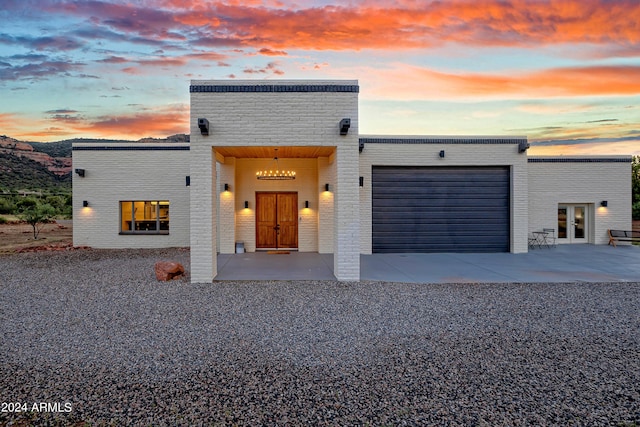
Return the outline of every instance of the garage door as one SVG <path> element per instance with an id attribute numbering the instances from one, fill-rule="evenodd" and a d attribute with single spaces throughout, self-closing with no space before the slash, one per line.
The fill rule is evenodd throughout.
<path id="1" fill-rule="evenodd" d="M 510 177 L 508 167 L 374 167 L 372 171 L 372 252 L 377 253 L 446 252 L 509 252 L 510 234 Z"/>

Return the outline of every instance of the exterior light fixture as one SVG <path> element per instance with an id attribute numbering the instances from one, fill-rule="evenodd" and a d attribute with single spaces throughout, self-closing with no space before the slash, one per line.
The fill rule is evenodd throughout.
<path id="1" fill-rule="evenodd" d="M 296 176 L 296 172 L 291 170 L 280 170 L 278 161 L 277 152 L 278 149 L 276 147 L 273 162 L 275 167 L 273 168 L 262 170 L 256 172 L 256 176 L 258 180 L 294 180 Z"/>
<path id="2" fill-rule="evenodd" d="M 89 207 L 89 202 L 86 200 L 85 199 L 82 203 L 83 207 Z"/>
<path id="3" fill-rule="evenodd" d="M 348 131 L 349 130 L 351 121 L 350 118 L 343 118 L 340 122 L 340 135 L 347 135 Z"/>
<path id="4" fill-rule="evenodd" d="M 186 176 L 185 179 L 186 186 L 190 186 L 190 176 Z"/>
<path id="5" fill-rule="evenodd" d="M 364 186 L 364 177 L 360 176 L 359 179 L 359 186 L 362 187 Z"/>
<path id="6" fill-rule="evenodd" d="M 247 209 L 249 208 L 249 202 L 245 200 L 244 203 L 244 208 Z"/>
<path id="7" fill-rule="evenodd" d="M 608 207 L 608 201 L 604 200 L 602 202 L 601 200 L 601 204 L 600 202 L 601 207 Z"/>
<path id="8" fill-rule="evenodd" d="M 309 208 L 309 201 L 307 201 L 309 200 L 305 201 L 305 208 Z"/>
<path id="9" fill-rule="evenodd" d="M 198 118 L 198 126 L 202 135 L 204 136 L 208 136 L 209 134 L 209 123 L 208 119 L 204 118 Z"/>
<path id="10" fill-rule="evenodd" d="M 330 188 L 329 183 L 326 183 L 325 186 L 325 190 L 326 192 L 330 191 Z"/>
<path id="11" fill-rule="evenodd" d="M 79 177 L 84 177 L 85 175 L 85 169 L 77 168 L 75 170 L 76 175 L 77 173 Z"/>
<path id="12" fill-rule="evenodd" d="M 227 192 L 229 191 L 229 185 L 230 184 L 226 183 L 224 185 L 224 191 Z"/>
<path id="13" fill-rule="evenodd" d="M 523 153 L 527 151 L 530 146 L 530 145 L 527 141 L 523 141 L 519 143 L 518 147 L 518 151 L 519 153 Z"/>
<path id="14" fill-rule="evenodd" d="M 442 158 L 446 157 L 445 156 L 445 150 L 441 150 L 439 153 L 439 157 Z"/>

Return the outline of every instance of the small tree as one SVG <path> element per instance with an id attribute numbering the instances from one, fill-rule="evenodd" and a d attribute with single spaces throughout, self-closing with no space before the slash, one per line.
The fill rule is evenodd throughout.
<path id="1" fill-rule="evenodd" d="M 18 216 L 32 226 L 33 230 L 34 240 L 36 240 L 42 228 L 47 221 L 55 216 L 56 212 L 55 208 L 48 204 L 40 204 L 37 200 L 26 198 L 17 203 L 19 209 L 20 215 Z"/>

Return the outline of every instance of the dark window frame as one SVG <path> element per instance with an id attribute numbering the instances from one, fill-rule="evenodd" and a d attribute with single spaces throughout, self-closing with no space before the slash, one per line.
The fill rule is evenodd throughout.
<path id="1" fill-rule="evenodd" d="M 170 234 L 170 217 L 168 213 L 170 204 L 170 200 L 123 200 L 119 201 L 119 205 L 120 219 L 119 224 L 119 235 L 166 235 Z M 135 220 L 135 203 L 148 203 L 155 207 L 155 219 L 151 219 Z M 123 214 L 123 204 L 131 203 L 131 218 L 125 218 Z M 161 207 L 167 207 L 167 219 L 163 220 L 161 216 Z M 129 230 L 122 229 L 125 222 L 130 222 Z M 155 228 L 149 229 L 148 227 L 153 224 Z"/>

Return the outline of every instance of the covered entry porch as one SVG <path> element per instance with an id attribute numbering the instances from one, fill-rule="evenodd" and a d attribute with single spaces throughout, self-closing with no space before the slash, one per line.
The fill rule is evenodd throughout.
<path id="1" fill-rule="evenodd" d="M 247 252 L 280 249 L 304 252 L 333 253 L 333 241 L 320 236 L 332 236 L 335 186 L 335 147 L 283 146 L 215 146 L 214 150 L 216 162 L 216 177 L 218 193 L 218 203 L 216 227 L 218 254 L 234 254 L 240 248 Z"/>
<path id="2" fill-rule="evenodd" d="M 352 280 L 358 278 L 350 276 L 341 272 L 359 267 L 358 253 L 354 254 L 354 262 L 343 262 L 348 259 L 339 241 L 354 231 L 351 223 L 357 223 L 357 214 L 346 212 L 357 207 L 357 199 L 346 196 L 358 189 L 356 180 L 343 184 L 342 176 L 346 168 L 341 171 L 338 165 L 341 157 L 353 157 L 354 153 L 342 147 L 328 146 L 214 146 L 209 149 L 211 156 L 211 208 L 209 212 L 197 206 L 209 218 L 213 233 L 209 248 L 192 244 L 192 260 L 210 250 L 212 257 L 212 278 L 217 278 L 224 266 L 223 278 L 237 278 L 237 272 L 248 271 L 249 266 L 255 271 L 266 265 L 273 267 L 283 262 L 287 266 L 295 255 L 296 262 L 310 259 L 305 254 L 320 256 L 323 261 L 320 277 L 325 279 Z M 295 172 L 295 179 L 257 179 L 260 172 L 275 170 L 275 167 Z M 264 252 L 281 249 L 290 253 L 280 258 Z M 341 206 L 347 220 L 335 221 Z M 317 277 L 313 274 L 301 274 L 305 278 Z M 359 239 L 351 237 L 350 242 L 356 245 Z M 259 256 L 268 255 L 270 259 Z"/>

